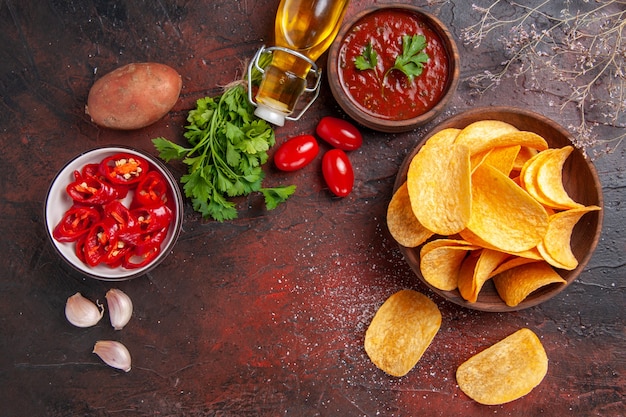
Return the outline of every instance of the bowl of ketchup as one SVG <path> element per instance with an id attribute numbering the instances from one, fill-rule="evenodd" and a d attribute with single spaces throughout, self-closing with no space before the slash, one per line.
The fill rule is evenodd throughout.
<path id="1" fill-rule="evenodd" d="M 399 132 L 411 130 L 427 123 L 443 111 L 455 92 L 459 81 L 460 66 L 458 50 L 453 36 L 440 20 L 414 6 L 405 4 L 388 4 L 366 9 L 356 14 L 343 25 L 329 51 L 328 63 L 329 83 L 333 96 L 346 114 L 363 126 L 382 132 Z"/>

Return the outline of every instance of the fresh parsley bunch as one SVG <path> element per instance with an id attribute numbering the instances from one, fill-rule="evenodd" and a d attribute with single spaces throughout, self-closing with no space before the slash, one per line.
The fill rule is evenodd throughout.
<path id="1" fill-rule="evenodd" d="M 220 96 L 197 99 L 196 108 L 190 111 L 187 118 L 188 124 L 184 135 L 190 147 L 181 146 L 162 137 L 153 139 L 153 143 L 158 151 L 160 158 L 167 162 L 174 159 L 180 160 L 188 166 L 188 173 L 181 178 L 185 195 L 191 199 L 194 210 L 200 213 L 206 218 L 210 217 L 218 221 L 230 220 L 237 217 L 236 204 L 227 198 L 247 195 L 253 192 L 261 192 L 264 196 L 266 206 L 268 210 L 273 209 L 295 192 L 295 185 L 273 188 L 262 188 L 264 173 L 261 166 L 268 161 L 268 151 L 275 143 L 274 129 L 265 121 L 254 116 L 254 108 L 248 100 L 246 87 L 241 82 L 226 88 Z"/>

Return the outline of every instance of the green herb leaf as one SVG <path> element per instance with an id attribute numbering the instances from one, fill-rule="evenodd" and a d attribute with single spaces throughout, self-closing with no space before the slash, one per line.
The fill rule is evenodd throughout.
<path id="1" fill-rule="evenodd" d="M 296 189 L 295 184 L 290 186 L 271 188 L 263 188 L 259 190 L 264 196 L 266 206 L 268 210 L 272 210 L 276 208 L 279 204 L 285 201 L 294 193 Z"/>
<path id="2" fill-rule="evenodd" d="M 355 64 L 358 70 L 364 70 L 370 70 L 368 69 L 376 70 L 377 65 L 378 61 L 378 56 L 377 52 L 373 48 L 371 42 L 364 47 L 362 54 L 355 59 Z"/>
<path id="3" fill-rule="evenodd" d="M 247 91 L 242 83 L 236 83 L 226 89 L 221 96 L 200 98 L 196 103 L 196 108 L 190 111 L 187 118 L 188 124 L 185 128 L 184 136 L 192 147 L 188 148 L 174 143 L 162 137 L 153 139 L 153 144 L 159 152 L 159 157 L 168 162 L 173 159 L 182 160 L 189 170 L 180 180 L 186 197 L 190 198 L 194 209 L 205 217 L 210 217 L 218 221 L 230 220 L 237 217 L 236 204 L 227 199 L 261 191 L 265 197 L 267 209 L 272 209 L 285 200 L 295 191 L 295 186 L 263 189 L 261 184 L 265 176 L 261 166 L 270 159 L 267 152 L 275 143 L 275 135 L 272 127 L 265 121 L 254 116 L 254 107 L 248 102 Z"/>
<path id="4" fill-rule="evenodd" d="M 425 36 L 421 35 L 404 35 L 402 41 L 402 55 L 397 56 L 393 67 L 388 70 L 387 73 L 392 70 L 398 70 L 405 74 L 411 83 L 415 77 L 421 75 L 424 64 L 428 61 L 429 57 L 424 51 L 427 45 Z"/>

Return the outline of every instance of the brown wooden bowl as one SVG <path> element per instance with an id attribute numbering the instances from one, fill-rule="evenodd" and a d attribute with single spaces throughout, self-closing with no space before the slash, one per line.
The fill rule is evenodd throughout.
<path id="1" fill-rule="evenodd" d="M 499 296 L 491 280 L 484 284 L 476 302 L 470 303 L 463 299 L 458 290 L 443 291 L 433 287 L 424 280 L 420 270 L 419 247 L 415 248 L 399 247 L 405 259 L 418 277 L 435 292 L 449 301 L 471 309 L 494 312 L 516 311 L 535 306 L 550 299 L 562 291 L 580 275 L 589 261 L 598 243 L 602 228 L 603 210 L 586 213 L 577 224 L 571 236 L 572 251 L 579 261 L 577 268 L 571 271 L 555 269 L 565 280 L 566 284 L 555 284 L 540 288 L 515 307 L 508 307 Z M 473 122 L 481 120 L 500 120 L 511 124 L 521 130 L 531 131 L 545 138 L 551 148 L 556 148 L 572 145 L 570 134 L 560 125 L 548 118 L 530 111 L 511 107 L 488 107 L 473 109 L 454 116 L 444 121 L 427 134 L 423 139 L 407 156 L 400 167 L 394 186 L 394 192 L 406 181 L 409 164 L 426 140 L 436 132 L 446 128 L 463 128 Z M 584 205 L 596 205 L 603 208 L 603 198 L 601 184 L 593 164 L 585 157 L 581 151 L 575 148 L 563 167 L 563 183 L 571 198 Z"/>
<path id="2" fill-rule="evenodd" d="M 332 94 L 340 106 L 350 117 L 363 126 L 382 132 L 398 132 L 409 131 L 430 121 L 442 112 L 453 96 L 458 86 L 460 70 L 460 59 L 457 47 L 453 36 L 443 23 L 435 17 L 412 5 L 399 3 L 390 3 L 392 4 L 379 5 L 363 10 L 344 23 L 329 51 L 327 66 L 328 80 Z M 399 10 L 413 15 L 422 21 L 440 40 L 448 60 L 447 74 L 442 93 L 432 107 L 424 113 L 401 120 L 393 120 L 377 114 L 372 109 L 368 110 L 356 101 L 344 86 L 340 69 L 341 65 L 347 65 L 341 51 L 347 36 L 356 25 L 369 15 L 390 10 Z"/>

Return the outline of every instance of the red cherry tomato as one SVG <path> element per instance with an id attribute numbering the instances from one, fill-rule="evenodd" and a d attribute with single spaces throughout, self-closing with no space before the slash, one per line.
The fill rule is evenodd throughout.
<path id="1" fill-rule="evenodd" d="M 362 136 L 358 129 L 353 125 L 345 120 L 329 116 L 326 116 L 321 119 L 316 128 L 316 133 L 323 139 L 334 147 L 346 151 L 350 151 L 358 149 L 362 144 Z"/>
<path id="2" fill-rule="evenodd" d="M 322 162 L 322 170 L 323 176 L 330 190 L 338 197 L 345 197 L 350 193 L 353 187 L 354 179 L 354 171 L 346 153 L 340 149 L 332 149 L 324 154 Z"/>
<path id="3" fill-rule="evenodd" d="M 301 135 L 292 138 L 283 143 L 276 152 L 274 156 L 274 162 L 277 168 L 283 171 L 294 171 L 302 168 L 314 160 L 319 151 L 319 146 L 316 139 L 311 135 Z"/>

